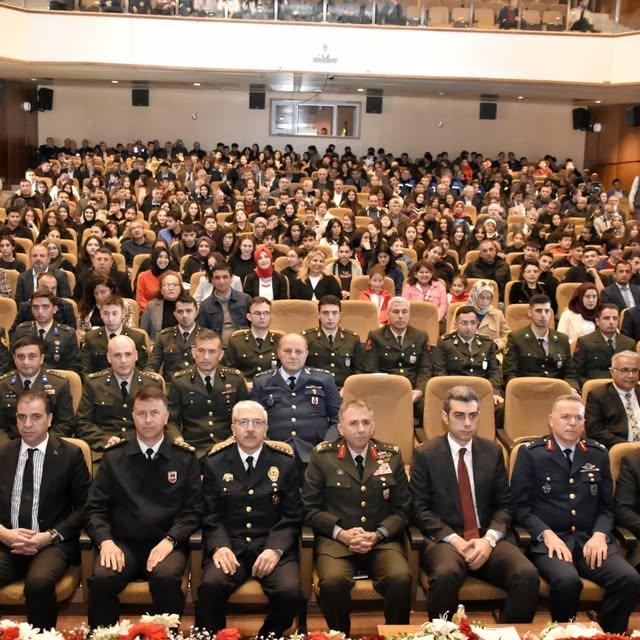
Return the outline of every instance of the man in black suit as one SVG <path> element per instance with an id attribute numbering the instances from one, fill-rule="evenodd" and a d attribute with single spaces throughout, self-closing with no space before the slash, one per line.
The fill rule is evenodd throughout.
<path id="1" fill-rule="evenodd" d="M 618 308 L 613 303 L 604 303 L 598 307 L 597 314 L 595 320 L 596 330 L 577 339 L 574 355 L 574 368 L 578 384 L 582 387 L 587 380 L 601 378 L 610 378 L 611 357 L 616 353 L 629 350 L 635 350 L 635 341 L 628 337 L 620 334 L 617 329 L 619 316 Z"/>
<path id="2" fill-rule="evenodd" d="M 427 539 L 422 563 L 430 577 L 427 604 L 430 619 L 457 608 L 459 590 L 468 575 L 477 576 L 504 589 L 508 594 L 499 620 L 503 623 L 530 622 L 536 610 L 539 583 L 536 569 L 508 539 L 508 530 L 512 520 L 509 489 L 502 451 L 496 443 L 476 436 L 479 416 L 479 399 L 471 387 L 460 386 L 449 389 L 442 417 L 448 428 L 448 435 L 423 443 L 415 452 L 411 471 L 412 519 Z"/>
<path id="3" fill-rule="evenodd" d="M 610 370 L 612 381 L 591 391 L 586 400 L 586 431 L 589 437 L 599 442 L 609 449 L 615 444 L 623 442 L 640 441 L 640 392 L 637 387 L 640 376 L 640 353 L 628 350 L 616 354 L 612 357 Z"/>
<path id="4" fill-rule="evenodd" d="M 640 537 L 640 450 L 636 450 L 629 453 L 622 458 L 614 496 L 616 525 L 628 528 L 636 537 Z M 640 566 L 640 546 L 636 545 L 632 553 L 627 557 L 627 561 L 638 570 Z"/>
<path id="5" fill-rule="evenodd" d="M 597 265 L 600 259 L 600 255 L 598 249 L 594 247 L 585 247 L 582 257 L 581 263 L 576 266 L 570 267 L 563 278 L 563 282 L 591 282 L 595 284 L 598 291 L 602 291 L 604 287 L 603 279 L 598 272 Z"/>
<path id="6" fill-rule="evenodd" d="M 77 300 L 81 299 L 88 282 L 91 275 L 104 275 L 110 278 L 115 286 L 115 293 L 124 298 L 133 298 L 130 280 L 127 274 L 118 270 L 115 266 L 111 250 L 108 246 L 104 246 L 96 250 L 91 260 L 91 269 L 78 278 L 74 292 L 74 296 Z"/>
<path id="7" fill-rule="evenodd" d="M 21 437 L 0 446 L 0 527 L 0 586 L 24 578 L 27 619 L 30 624 L 43 630 L 55 627 L 57 616 L 55 587 L 66 571 L 70 563 L 77 563 L 79 558 L 78 535 L 85 522 L 85 505 L 90 482 L 89 473 L 81 449 L 49 433 L 52 418 L 48 394 L 40 389 L 23 392 L 17 402 L 17 427 Z"/>
<path id="8" fill-rule="evenodd" d="M 640 307 L 633 307 L 625 310 L 622 321 L 621 332 L 622 334 L 631 338 L 637 342 L 640 338 Z"/>
<path id="9" fill-rule="evenodd" d="M 58 284 L 57 293 L 60 297 L 71 298 L 71 293 L 69 283 L 66 274 L 61 270 L 51 268 L 48 253 L 48 248 L 44 245 L 34 245 L 30 251 L 30 255 L 32 267 L 19 275 L 17 283 L 15 300 L 17 304 L 30 300 L 33 293 L 37 287 L 37 278 L 40 273 L 47 272 L 52 273 L 56 279 Z"/>
<path id="10" fill-rule="evenodd" d="M 632 268 L 630 262 L 623 260 L 616 264 L 614 273 L 613 282 L 602 291 L 600 301 L 603 302 L 611 302 L 621 310 L 640 306 L 640 286 L 630 284 L 630 280 L 632 275 Z"/>

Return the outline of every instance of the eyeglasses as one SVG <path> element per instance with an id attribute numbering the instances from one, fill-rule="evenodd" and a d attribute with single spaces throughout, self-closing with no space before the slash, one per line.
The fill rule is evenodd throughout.
<path id="1" fill-rule="evenodd" d="M 617 371 L 623 374 L 624 375 L 630 375 L 628 374 L 636 375 L 640 373 L 640 368 L 618 368 L 612 367 L 611 370 L 613 371 Z"/>
<path id="2" fill-rule="evenodd" d="M 584 416 L 580 415 L 570 414 L 561 414 L 559 419 L 563 422 L 573 423 L 572 422 L 579 424 L 583 423 L 585 420 Z"/>
<path id="3" fill-rule="evenodd" d="M 251 314 L 257 317 L 267 317 L 271 315 L 271 311 L 252 311 Z"/>
<path id="4" fill-rule="evenodd" d="M 258 418 L 250 419 L 244 418 L 239 420 L 234 421 L 235 424 L 244 429 L 248 428 L 252 424 L 256 428 L 261 428 L 265 427 L 267 423 L 265 419 Z"/>
<path id="5" fill-rule="evenodd" d="M 172 289 L 180 287 L 180 284 L 174 283 L 163 283 L 162 286 L 162 288 Z"/>

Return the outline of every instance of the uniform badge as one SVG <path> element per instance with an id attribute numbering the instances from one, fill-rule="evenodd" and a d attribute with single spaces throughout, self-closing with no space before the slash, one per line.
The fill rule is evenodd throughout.
<path id="1" fill-rule="evenodd" d="M 234 479 L 234 477 L 232 473 L 225 473 L 223 476 L 223 481 L 226 482 L 232 482 Z"/>
<path id="2" fill-rule="evenodd" d="M 373 476 L 378 476 L 392 473 L 392 471 L 390 465 L 386 462 L 382 461 L 378 468 L 374 473 Z"/>
<path id="3" fill-rule="evenodd" d="M 277 494 L 273 494 L 272 497 L 272 504 L 276 505 L 279 504 L 280 500 L 280 496 Z"/>
<path id="4" fill-rule="evenodd" d="M 415 354 L 411 354 L 409 358 L 409 361 L 412 365 L 416 363 L 417 359 Z"/>
<path id="5" fill-rule="evenodd" d="M 486 371 L 488 367 L 488 363 L 487 360 L 483 360 L 482 363 L 482 367 L 483 371 Z"/>
<path id="6" fill-rule="evenodd" d="M 178 475 L 177 471 L 169 471 L 167 474 L 168 482 L 171 484 L 175 484 L 177 481 Z"/>
<path id="7" fill-rule="evenodd" d="M 271 466 L 268 470 L 267 475 L 271 482 L 277 482 L 279 478 L 279 470 L 276 466 Z"/>
<path id="8" fill-rule="evenodd" d="M 547 482 L 542 486 L 542 490 L 544 494 L 549 494 L 551 491 L 551 485 Z"/>
<path id="9" fill-rule="evenodd" d="M 339 475 L 344 475 L 344 470 L 342 468 L 338 468 L 336 471 L 336 474 Z"/>
<path id="10" fill-rule="evenodd" d="M 594 483 L 590 484 L 590 492 L 592 496 L 596 496 L 598 493 L 598 485 Z"/>
<path id="11" fill-rule="evenodd" d="M 346 356 L 345 359 L 345 366 L 348 368 L 350 368 L 351 362 L 351 360 L 349 356 Z"/>
<path id="12" fill-rule="evenodd" d="M 267 397 L 266 402 L 266 406 L 269 407 L 273 407 L 274 405 L 274 399 L 272 394 L 271 394 Z"/>
<path id="13" fill-rule="evenodd" d="M 317 406 L 319 401 L 317 396 L 315 395 L 314 394 L 311 398 L 311 403 L 313 406 Z"/>
<path id="14" fill-rule="evenodd" d="M 390 495 L 390 491 L 389 488 L 385 488 L 382 493 L 383 497 L 383 498 L 385 501 L 389 500 Z"/>

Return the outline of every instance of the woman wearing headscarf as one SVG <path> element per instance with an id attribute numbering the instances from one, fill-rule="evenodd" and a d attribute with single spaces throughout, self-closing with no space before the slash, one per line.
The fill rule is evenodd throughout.
<path id="1" fill-rule="evenodd" d="M 191 278 L 194 273 L 206 271 L 207 260 L 210 253 L 214 250 L 215 246 L 214 242 L 207 236 L 201 236 L 196 242 L 196 251 L 189 256 L 184 265 L 182 272 L 182 278 L 185 283 L 190 283 Z"/>
<path id="2" fill-rule="evenodd" d="M 159 244 L 153 249 L 150 261 L 151 265 L 149 269 L 139 274 L 137 279 L 136 288 L 136 299 L 139 309 L 141 315 L 146 309 L 148 302 L 159 295 L 160 291 L 160 278 L 163 273 L 171 268 L 171 261 L 168 248 Z"/>
<path id="3" fill-rule="evenodd" d="M 260 246 L 255 249 L 253 256 L 256 266 L 254 270 L 246 276 L 243 287 L 244 291 L 253 298 L 258 296 L 263 297 L 269 300 L 288 299 L 288 283 L 285 277 L 273 269 L 273 258 L 271 250 L 264 246 Z"/>
<path id="4" fill-rule="evenodd" d="M 568 307 L 561 315 L 558 322 L 557 331 L 566 334 L 569 338 L 570 344 L 574 344 L 578 337 L 585 335 L 594 331 L 596 327 L 595 322 L 599 300 L 599 295 L 595 284 L 590 282 L 586 282 L 579 286 L 575 291 L 569 302 Z"/>

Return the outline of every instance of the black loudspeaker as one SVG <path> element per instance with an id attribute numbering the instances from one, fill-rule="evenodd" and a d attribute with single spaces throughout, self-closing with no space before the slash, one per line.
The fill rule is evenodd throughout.
<path id="1" fill-rule="evenodd" d="M 633 106 L 625 110 L 625 121 L 628 126 L 636 127 L 640 125 L 640 106 Z"/>
<path id="2" fill-rule="evenodd" d="M 590 125 L 590 113 L 589 109 L 585 108 L 575 108 L 572 113 L 573 115 L 573 129 L 587 131 Z"/>
<path id="3" fill-rule="evenodd" d="M 54 93 L 53 90 L 46 88 L 39 88 L 37 94 L 37 107 L 39 111 L 48 111 L 52 110 Z"/>
<path id="4" fill-rule="evenodd" d="M 249 96 L 249 109 L 260 110 L 264 110 L 266 102 L 266 96 L 265 92 L 255 91 L 250 91 Z"/>
<path id="5" fill-rule="evenodd" d="M 132 91 L 132 106 L 139 107 L 149 107 L 149 90 L 144 88 L 133 88 Z"/>
<path id="6" fill-rule="evenodd" d="M 497 116 L 497 103 L 491 102 L 481 102 L 479 105 L 479 118 L 482 120 L 496 120 Z"/>
<path id="7" fill-rule="evenodd" d="M 366 113 L 371 114 L 382 114 L 383 110 L 383 97 L 376 95 L 367 95 L 366 100 Z"/>

